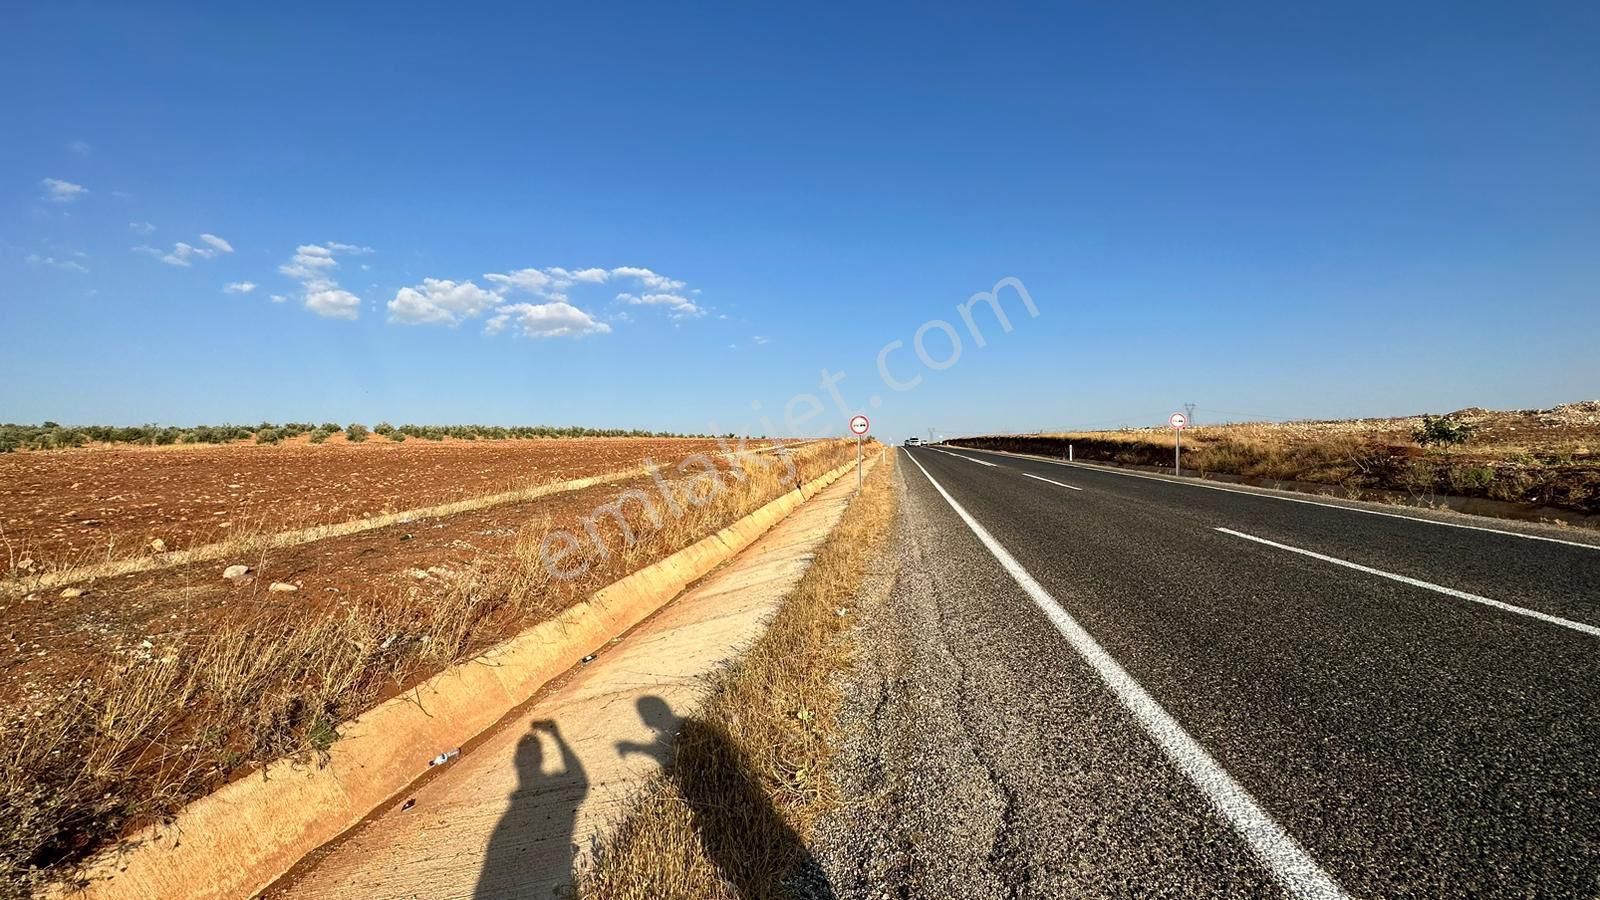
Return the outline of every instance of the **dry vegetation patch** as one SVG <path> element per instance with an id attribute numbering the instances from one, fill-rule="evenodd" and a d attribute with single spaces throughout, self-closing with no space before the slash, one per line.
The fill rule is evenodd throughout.
<path id="1" fill-rule="evenodd" d="M 798 485 L 846 462 L 855 452 L 848 442 L 828 441 L 804 445 L 784 459 L 773 454 L 738 457 L 712 477 L 684 478 L 670 483 L 681 514 L 656 520 L 636 503 L 624 506 L 622 519 L 602 518 L 596 530 L 604 540 L 583 546 L 567 563 L 584 562 L 585 573 L 572 579 L 552 578 L 539 554 L 544 537 L 555 527 L 584 533 L 581 518 L 627 484 L 576 494 L 557 506 L 498 510 L 523 517 L 491 550 L 471 553 L 455 566 L 409 567 L 403 579 L 383 582 L 383 590 L 342 595 L 336 603 L 305 593 L 252 592 L 248 605 L 197 608 L 182 590 L 158 609 L 179 621 L 204 623 L 134 647 L 116 658 L 78 661 L 70 679 L 50 678 L 9 705 L 0 734 L 0 895 L 25 895 L 33 886 L 69 875 L 75 863 L 100 846 L 271 760 L 290 756 L 313 766 L 338 736 L 337 726 L 373 704 L 554 614 L 626 574 L 699 540 Z M 305 553 L 335 554 L 342 538 L 305 548 Z M 383 561 L 356 548 L 353 558 Z M 20 649 L 31 636 L 12 634 Z M 10 665 L 29 665 L 26 655 Z"/>
<path id="2" fill-rule="evenodd" d="M 1542 410 L 1491 411 L 1472 407 L 1437 417 L 1421 416 L 1382 419 L 1203 425 L 1183 433 L 1184 468 L 1198 474 L 1217 473 L 1253 479 L 1335 486 L 1352 497 L 1402 495 L 1425 501 L 1444 496 L 1479 498 L 1600 516 L 1600 401 L 1585 401 Z M 1076 459 L 1164 467 L 1172 466 L 1174 436 L 1169 428 L 1143 428 L 1108 431 L 986 436 L 951 440 L 959 446 L 1066 457 L 1069 443 Z"/>
<path id="3" fill-rule="evenodd" d="M 628 814 L 601 848 L 592 870 L 581 873 L 579 895 L 587 900 L 752 900 L 789 896 L 789 883 L 808 856 L 806 840 L 818 818 L 838 802 L 827 768 L 836 748 L 836 719 L 841 699 L 835 673 L 849 664 L 853 650 L 846 635 L 854 610 L 848 608 L 871 564 L 885 552 L 894 514 L 893 457 L 890 453 L 876 467 L 792 594 L 784 600 L 765 634 L 730 667 L 714 676 L 708 702 L 682 724 L 668 773 L 643 787 Z"/>

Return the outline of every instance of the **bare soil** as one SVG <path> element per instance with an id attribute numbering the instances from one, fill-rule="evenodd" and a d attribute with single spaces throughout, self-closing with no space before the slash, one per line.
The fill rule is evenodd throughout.
<path id="1" fill-rule="evenodd" d="M 279 445 L 238 444 L 192 447 L 104 447 L 0 454 L 0 574 L 30 559 L 34 568 L 71 566 L 151 552 L 151 542 L 159 539 L 167 550 L 179 550 L 217 541 L 242 531 L 264 532 L 335 523 L 629 468 L 650 459 L 674 463 L 690 453 L 718 451 L 716 440 L 680 438 L 599 438 L 469 441 L 457 440 L 392 442 L 378 438 L 356 445 L 340 438 L 317 446 L 302 438 Z"/>

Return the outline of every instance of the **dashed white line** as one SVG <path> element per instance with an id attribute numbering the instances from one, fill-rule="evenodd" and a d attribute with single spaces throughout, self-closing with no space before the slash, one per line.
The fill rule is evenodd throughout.
<path id="1" fill-rule="evenodd" d="M 1307 852 L 1181 725 L 1095 640 L 921 465 L 913 456 L 912 461 L 1003 568 L 1028 595 L 1075 650 L 1091 666 L 1121 704 L 1175 765 L 1236 831 L 1291 896 L 1307 898 L 1346 898 L 1346 894 Z"/>
<path id="2" fill-rule="evenodd" d="M 1076 491 L 1082 491 L 1083 488 L 1049 479 L 1026 472 L 1019 472 L 1025 476 L 1061 487 Z"/>
<path id="3" fill-rule="evenodd" d="M 1369 574 L 1513 613 L 1530 617 L 1542 621 L 1574 630 L 1591 636 L 1600 637 L 1600 628 L 1583 623 L 1547 614 L 1523 607 L 1402 575 L 1384 571 L 1309 550 L 1280 543 L 1223 527 L 1216 527 L 1219 532 Z"/>
<path id="4" fill-rule="evenodd" d="M 1125 477 L 1140 478 L 1174 485 L 1201 488 L 1258 498 L 1310 505 L 1356 513 L 1397 519 L 1429 525 L 1463 529 L 1600 551 L 1600 544 L 1593 544 L 1482 526 L 1442 521 L 1423 517 L 1323 502 L 1273 493 L 1250 491 L 1194 480 L 1123 471 L 1105 466 L 1058 460 L 1024 454 L 998 454 Z M 966 448 L 975 452 L 998 453 L 998 451 L 989 451 Z"/>

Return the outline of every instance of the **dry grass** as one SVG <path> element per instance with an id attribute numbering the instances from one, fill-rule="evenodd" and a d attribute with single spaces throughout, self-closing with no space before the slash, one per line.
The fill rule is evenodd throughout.
<path id="1" fill-rule="evenodd" d="M 437 582 L 418 583 L 404 595 L 381 605 L 351 606 L 307 620 L 282 607 L 228 624 L 193 645 L 169 648 L 148 647 L 143 656 L 83 679 L 47 703 L 8 712 L 0 725 L 0 897 L 24 896 L 43 883 L 72 877 L 77 862 L 140 824 L 168 817 L 185 803 L 276 758 L 297 758 L 314 765 L 338 737 L 338 724 L 426 677 L 556 613 L 615 579 L 701 539 L 797 485 L 845 463 L 855 452 L 845 441 L 811 443 L 792 454 L 793 469 L 773 456 L 750 456 L 720 476 L 718 491 L 701 481 L 702 505 L 683 504 L 684 515 L 654 525 L 635 510 L 628 524 L 638 539 L 626 548 L 613 532 L 605 554 L 589 548 L 591 568 L 583 578 L 553 579 L 540 561 L 540 542 L 556 522 L 529 522 L 510 553 L 479 559 L 471 570 Z"/>
<path id="2" fill-rule="evenodd" d="M 580 875 L 579 895 L 587 900 L 752 900 L 790 896 L 788 884 L 808 856 L 804 840 L 819 817 L 837 803 L 836 789 L 826 773 L 836 745 L 836 718 L 841 698 L 833 675 L 849 664 L 853 650 L 845 635 L 850 619 L 837 613 L 856 594 L 869 564 L 884 548 L 894 513 L 893 456 L 885 455 L 792 594 L 785 599 L 767 632 L 736 663 L 714 677 L 708 702 L 681 727 L 669 773 L 646 784 L 629 813 L 603 846 L 592 868 Z"/>
<path id="3" fill-rule="evenodd" d="M 1183 468 L 1197 474 L 1218 473 L 1248 479 L 1307 483 L 1334 487 L 1353 497 L 1407 496 L 1424 502 L 1447 496 L 1488 499 L 1589 515 L 1600 515 L 1600 403 L 1590 401 L 1544 410 L 1491 411 L 1478 409 L 1456 411 L 1448 416 L 1476 429 L 1468 443 L 1455 447 L 1421 446 L 1412 436 L 1421 418 L 1209 425 L 1183 433 Z M 1076 459 L 1162 467 L 1172 466 L 1174 437 L 1169 428 L 1144 428 L 1032 435 L 995 435 L 952 440 L 955 445 L 1064 457 L 1070 444 Z"/>

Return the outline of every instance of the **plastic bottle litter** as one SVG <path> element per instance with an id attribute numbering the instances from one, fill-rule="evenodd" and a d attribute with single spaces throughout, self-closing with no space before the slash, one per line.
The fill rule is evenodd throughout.
<path id="1" fill-rule="evenodd" d="M 460 748 L 459 747 L 441 753 L 432 759 L 429 763 L 430 767 L 441 765 L 451 760 L 460 754 Z"/>

